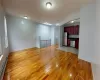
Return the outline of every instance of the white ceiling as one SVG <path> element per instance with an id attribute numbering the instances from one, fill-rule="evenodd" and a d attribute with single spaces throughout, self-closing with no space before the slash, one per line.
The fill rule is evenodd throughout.
<path id="1" fill-rule="evenodd" d="M 94 1 L 95 0 L 4 0 L 3 3 L 4 6 L 6 11 L 7 11 L 7 13 L 17 16 L 23 16 L 21 17 L 26 16 L 27 16 L 34 21 L 41 23 L 47 22 L 53 24 L 54 24 L 58 23 L 63 22 L 64 19 L 71 13 L 80 9 L 80 7 L 84 4 L 90 3 Z M 45 4 L 47 3 L 45 2 L 51 2 L 53 6 L 52 7 L 51 9 L 47 9 Z"/>

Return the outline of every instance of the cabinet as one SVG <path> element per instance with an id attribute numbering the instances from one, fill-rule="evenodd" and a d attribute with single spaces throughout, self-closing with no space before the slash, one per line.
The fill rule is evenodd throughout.
<path id="1" fill-rule="evenodd" d="M 75 25 L 77 26 L 72 26 L 64 27 L 64 32 L 66 32 L 70 35 L 79 35 L 79 25 Z"/>
<path id="2" fill-rule="evenodd" d="M 77 48 L 78 50 L 79 46 L 79 39 L 76 39 L 75 42 L 75 48 Z"/>
<path id="3" fill-rule="evenodd" d="M 70 46 L 70 39 L 68 39 L 67 42 L 67 46 Z"/>
<path id="4" fill-rule="evenodd" d="M 72 25 L 74 26 L 70 26 L 64 27 L 64 33 L 67 33 L 67 38 L 68 39 L 64 38 L 65 41 L 63 42 L 66 42 L 68 47 L 73 47 L 77 48 L 78 50 L 79 46 L 79 37 L 77 37 L 79 34 L 79 25 Z M 72 43 L 74 43 L 73 46 L 72 45 Z M 65 44 L 64 44 L 65 46 L 67 45 Z"/>
<path id="5" fill-rule="evenodd" d="M 77 50 L 79 47 L 79 38 L 71 38 L 67 39 L 67 46 L 69 47 L 75 47 Z M 74 44 L 75 45 L 71 46 L 71 42 L 74 42 Z"/>

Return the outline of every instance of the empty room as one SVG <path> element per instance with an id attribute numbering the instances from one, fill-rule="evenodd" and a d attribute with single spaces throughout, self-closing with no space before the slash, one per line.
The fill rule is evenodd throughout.
<path id="1" fill-rule="evenodd" d="M 100 50 L 99 48 L 100 38 L 99 34 L 100 34 L 100 2 L 99 0 L 1 0 L 0 3 L 0 80 L 99 80 L 100 78 L 100 74 L 99 76 L 100 70 L 100 53 L 99 55 Z"/>

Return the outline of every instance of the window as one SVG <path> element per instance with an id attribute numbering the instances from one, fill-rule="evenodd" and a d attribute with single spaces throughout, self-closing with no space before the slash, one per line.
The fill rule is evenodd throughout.
<path id="1" fill-rule="evenodd" d="M 8 46 L 8 41 L 7 30 L 7 23 L 5 15 L 4 17 L 4 22 L 5 34 L 5 48 L 9 47 Z"/>

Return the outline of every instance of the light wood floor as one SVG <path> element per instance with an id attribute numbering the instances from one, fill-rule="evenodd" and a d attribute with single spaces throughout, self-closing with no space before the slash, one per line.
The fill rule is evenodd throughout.
<path id="1" fill-rule="evenodd" d="M 47 48 L 41 49 L 30 49 L 26 50 L 13 53 L 9 55 L 9 57 L 6 70 L 5 73 L 4 80 L 93 80 L 91 68 L 91 64 L 82 60 L 78 60 L 78 56 L 69 52 L 65 52 L 60 50 L 57 50 L 55 46 L 52 46 Z"/>

